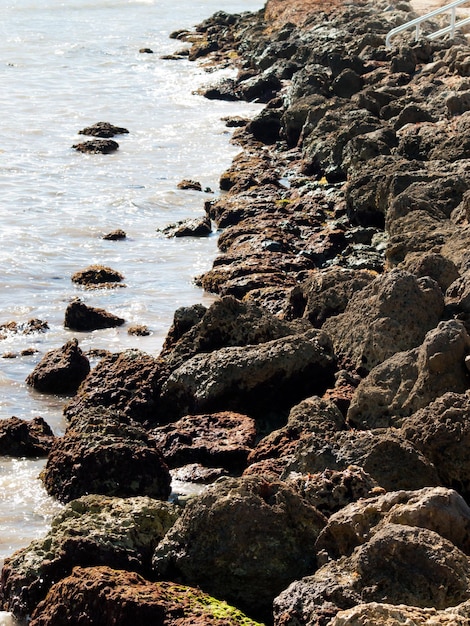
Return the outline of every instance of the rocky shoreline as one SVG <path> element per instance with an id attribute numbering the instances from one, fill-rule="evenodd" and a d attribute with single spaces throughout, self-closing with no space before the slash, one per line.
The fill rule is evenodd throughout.
<path id="1" fill-rule="evenodd" d="M 0 607 L 34 626 L 62 624 L 193 623 L 299 626 L 431 624 L 470 624 L 470 463 L 467 450 L 470 439 L 470 254 L 470 45 L 463 33 L 451 40 L 397 39 L 389 51 L 384 44 L 388 30 L 414 17 L 409 4 L 269 0 L 262 12 L 238 15 L 219 12 L 192 31 L 173 34 L 192 46 L 174 54 L 208 65 L 236 65 L 239 75 L 205 89 L 205 97 L 254 100 L 266 104 L 254 120 L 226 120 L 241 151 L 219 181 L 224 194 L 205 203 L 203 220 L 220 229 L 219 254 L 210 270 L 196 279 L 201 287 L 220 296 L 209 308 L 199 305 L 178 309 L 158 357 L 134 350 L 104 355 L 94 368 L 75 340 L 47 354 L 27 381 L 45 393 L 71 393 L 64 411 L 68 426 L 63 437 L 55 438 L 43 421 L 5 420 L 0 433 L 1 454 L 48 455 L 42 478 L 48 492 L 66 505 L 47 535 L 7 558 L 1 574 Z M 172 481 L 179 479 L 200 484 L 200 494 L 187 500 L 170 497 Z M 207 229 L 178 236 L 205 236 Z"/>

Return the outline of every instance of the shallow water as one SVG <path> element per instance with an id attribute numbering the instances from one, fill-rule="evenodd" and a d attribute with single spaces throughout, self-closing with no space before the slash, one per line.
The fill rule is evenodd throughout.
<path id="1" fill-rule="evenodd" d="M 186 46 L 168 37 L 176 29 L 189 28 L 220 9 L 231 12 L 261 9 L 262 2 L 251 0 L 210 0 L 178 3 L 178 12 L 169 0 L 6 0 L 0 24 L 0 106 L 2 125 L 0 153 L 0 323 L 38 318 L 48 323 L 49 331 L 32 335 L 13 334 L 0 341 L 0 355 L 19 355 L 23 349 L 35 348 L 35 355 L 0 359 L 0 420 L 15 415 L 26 420 L 41 414 L 59 436 L 65 430 L 61 413 L 65 398 L 45 395 L 30 390 L 23 381 L 46 352 L 77 335 L 82 349 L 101 348 L 116 351 L 132 346 L 157 355 L 177 307 L 200 302 L 208 305 L 214 298 L 194 286 L 193 277 L 209 268 L 216 253 L 217 233 L 206 239 L 166 239 L 155 230 L 178 220 L 203 215 L 203 201 L 218 193 L 218 179 L 239 149 L 229 144 L 230 134 L 221 118 L 228 115 L 253 115 L 261 108 L 257 105 L 209 101 L 193 93 L 201 84 L 213 82 L 228 71 L 211 73 L 185 60 L 171 61 L 159 58 Z M 0 458 L 0 565 L 7 555 L 45 533 L 58 504 L 47 497 L 37 477 L 45 462 Z M 63 328 L 64 314 L 68 301 L 77 296 L 91 306 L 101 307 L 126 319 L 125 327 L 77 334 Z M 108 121 L 131 131 L 116 138 L 121 148 L 111 155 L 83 155 L 70 147 L 84 138 L 77 131 L 98 121 Z M 71 283 L 71 274 L 93 263 L 107 265 L 125 274 L 125 289 L 85 291 Z M 177 190 L 176 184 L 184 178 L 197 180 L 215 193 Z M 129 336 L 126 329 L 131 323 L 146 324 L 153 333 L 148 337 Z M 104 241 L 101 236 L 117 228 L 127 231 L 124 241 Z M 150 47 L 155 54 L 139 54 L 139 48 Z M 8 615 L 0 614 L 0 625 L 9 621 Z"/>

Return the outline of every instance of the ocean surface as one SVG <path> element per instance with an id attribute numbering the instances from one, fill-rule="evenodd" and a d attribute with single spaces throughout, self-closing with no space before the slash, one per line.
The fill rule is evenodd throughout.
<path id="1" fill-rule="evenodd" d="M 76 336 L 82 349 L 101 348 L 116 352 L 132 346 L 154 355 L 158 354 L 176 308 L 198 302 L 208 305 L 214 299 L 194 285 L 193 278 L 209 268 L 217 252 L 217 232 L 204 239 L 167 239 L 156 231 L 173 222 L 204 215 L 203 200 L 217 196 L 219 175 L 226 169 L 239 149 L 230 144 L 231 133 L 221 118 L 232 115 L 254 116 L 260 105 L 210 101 L 194 93 L 200 85 L 213 83 L 231 71 L 210 72 L 186 60 L 165 60 L 160 58 L 188 46 L 168 36 L 177 29 L 190 28 L 218 10 L 233 12 L 258 10 L 264 4 L 259 0 L 181 0 L 177 3 L 167 0 L 0 0 L 0 122 L 0 325 L 12 321 L 22 324 L 35 317 L 49 324 L 46 333 L 7 335 L 0 343 L 0 420 L 14 415 L 27 420 L 40 414 L 60 436 L 65 430 L 61 412 L 66 398 L 40 394 L 25 386 L 25 378 L 48 350 L 59 347 Z M 0 560 L 47 532 L 48 523 L 60 506 L 46 495 L 37 477 L 45 461 L 0 457 Z M 91 306 L 101 307 L 126 319 L 125 327 L 79 334 L 64 329 L 64 315 L 68 302 L 77 296 Z M 102 120 L 129 129 L 129 134 L 115 137 L 121 148 L 110 155 L 84 155 L 72 149 L 72 145 L 86 139 L 77 131 Z M 71 274 L 97 262 L 122 272 L 125 289 L 85 291 L 71 283 Z M 176 185 L 183 179 L 196 180 L 214 193 L 179 190 Z M 152 332 L 147 338 L 128 335 L 129 324 L 146 324 Z M 104 241 L 102 236 L 120 227 L 128 234 L 124 241 Z M 9 623 L 8 615 L 0 613 L 0 624 Z M 140 54 L 140 48 L 150 48 L 154 54 Z M 21 356 L 32 347 L 34 355 Z"/>

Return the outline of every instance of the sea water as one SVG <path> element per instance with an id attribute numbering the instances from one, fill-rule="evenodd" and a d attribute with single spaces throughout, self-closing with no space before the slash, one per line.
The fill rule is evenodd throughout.
<path id="1" fill-rule="evenodd" d="M 175 30 L 192 27 L 218 10 L 237 12 L 259 10 L 263 3 L 257 0 L 93 0 L 0 0 L 0 111 L 2 132 L 0 138 L 0 325 L 12 321 L 22 324 L 34 317 L 48 323 L 48 331 L 31 335 L 14 333 L 0 340 L 0 420 L 14 416 L 28 420 L 41 415 L 59 436 L 65 431 L 62 412 L 66 398 L 38 393 L 26 386 L 25 379 L 48 350 L 59 347 L 76 336 L 82 349 L 106 349 L 114 352 L 133 347 L 157 356 L 176 308 L 200 302 L 208 306 L 214 298 L 194 285 L 194 277 L 209 269 L 217 251 L 217 232 L 206 238 L 167 238 L 157 231 L 171 223 L 204 215 L 204 201 L 217 196 L 219 178 L 239 149 L 230 144 L 230 132 L 221 118 L 233 115 L 254 116 L 260 105 L 206 100 L 195 91 L 229 74 L 231 70 L 210 71 L 186 59 L 170 60 L 161 58 L 188 46 L 168 36 Z M 51 517 L 60 505 L 47 495 L 38 477 L 44 461 L 0 457 L 0 560 L 47 532 Z M 77 334 L 64 328 L 64 310 L 74 297 L 126 319 L 125 327 Z M 109 155 L 86 155 L 71 149 L 74 144 L 87 139 L 77 131 L 102 120 L 129 129 L 129 134 L 118 135 L 119 150 Z M 71 282 L 71 274 L 92 264 L 102 264 L 122 272 L 126 286 L 118 289 L 85 291 Z M 180 190 L 177 186 L 183 178 L 199 181 L 205 192 Z M 130 324 L 145 324 L 152 333 L 139 338 L 126 333 Z M 118 228 L 127 232 L 124 241 L 106 241 L 102 236 Z M 0 614 L 0 624 L 9 622 L 8 614 Z M 143 48 L 153 49 L 153 54 L 138 52 Z"/>

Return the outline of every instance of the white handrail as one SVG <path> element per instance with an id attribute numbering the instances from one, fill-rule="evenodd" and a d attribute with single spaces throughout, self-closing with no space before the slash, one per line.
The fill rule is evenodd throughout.
<path id="1" fill-rule="evenodd" d="M 410 21 L 389 31 L 386 37 L 386 47 L 391 48 L 391 38 L 401 32 L 410 28 L 415 27 L 415 40 L 417 41 L 420 36 L 420 27 L 421 23 L 428 20 L 437 15 L 450 11 L 451 13 L 449 26 L 446 27 L 425 36 L 429 39 L 433 39 L 446 34 L 450 33 L 453 38 L 456 29 L 470 23 L 470 17 L 457 21 L 456 20 L 456 7 L 470 1 L 470 0 L 455 0 L 455 1 L 447 5 L 434 10 L 424 15 Z"/>

